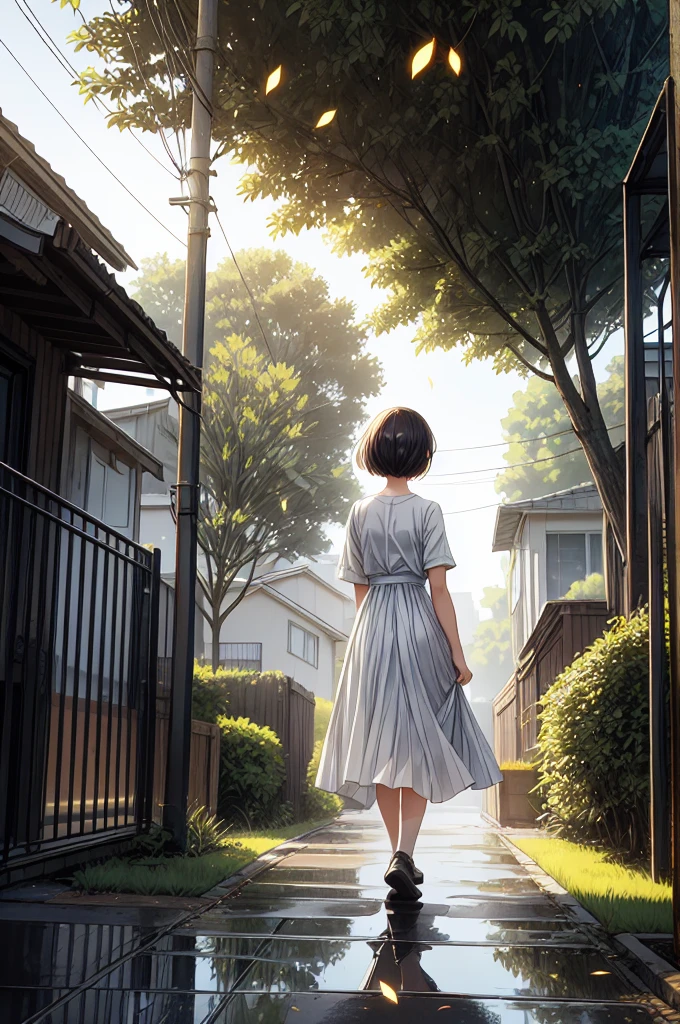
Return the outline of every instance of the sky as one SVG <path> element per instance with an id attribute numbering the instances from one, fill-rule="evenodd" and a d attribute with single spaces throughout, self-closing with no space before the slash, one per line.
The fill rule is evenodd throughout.
<path id="1" fill-rule="evenodd" d="M 76 55 L 66 41 L 67 33 L 80 23 L 69 9 L 49 0 L 2 0 L 1 38 L 49 98 L 45 98 L 0 45 L 0 108 L 109 228 L 137 264 L 158 252 L 167 252 L 172 259 L 183 258 L 186 217 L 182 210 L 168 205 L 169 198 L 180 194 L 179 183 L 167 172 L 171 165 L 158 139 L 147 134 L 142 139 L 163 167 L 142 149 L 129 133 L 107 128 L 103 114 L 92 102 L 85 105 L 69 74 L 49 52 L 21 13 L 20 3 L 28 3 L 54 41 L 79 71 L 92 61 L 85 50 Z M 416 328 L 404 327 L 382 337 L 369 337 L 368 348 L 383 365 L 385 385 L 381 394 L 366 404 L 367 418 L 392 405 L 408 405 L 426 416 L 436 436 L 438 449 L 431 472 L 460 474 L 445 483 L 433 476 L 413 485 L 415 491 L 440 503 L 445 514 L 450 544 L 458 565 L 449 575 L 451 590 L 471 592 L 478 603 L 486 586 L 502 583 L 501 555 L 490 552 L 498 496 L 494 489 L 495 468 L 502 465 L 503 446 L 473 451 L 447 450 L 502 443 L 501 420 L 523 383 L 516 373 L 497 376 L 488 362 L 465 365 L 456 351 L 416 355 L 412 340 Z M 223 158 L 212 181 L 212 193 L 232 249 L 272 245 L 313 266 L 328 281 L 331 297 L 351 297 L 360 318 L 381 302 L 381 291 L 372 288 L 362 273 L 363 256 L 336 258 L 325 244 L 321 232 L 309 231 L 272 242 L 266 224 L 275 206 L 271 200 L 245 203 L 236 190 L 244 169 Z M 100 410 L 149 400 L 144 389 L 109 384 L 98 394 Z M 209 270 L 228 255 L 228 249 L 215 223 L 207 254 Z M 63 122 L 50 100 L 103 162 L 151 213 L 146 213 Z M 613 338 L 597 363 L 598 377 L 613 354 L 621 349 L 621 339 Z M 102 0 L 80 0 L 85 17 L 108 8 Z M 374 493 L 382 485 L 364 474 L 357 474 L 365 494 Z M 334 550 L 342 543 L 342 529 L 328 531 Z M 116 277 L 128 288 L 136 273 L 129 271 Z"/>

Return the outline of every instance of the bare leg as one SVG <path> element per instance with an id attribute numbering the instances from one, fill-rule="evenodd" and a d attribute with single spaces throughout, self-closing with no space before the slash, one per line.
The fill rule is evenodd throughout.
<path id="1" fill-rule="evenodd" d="M 427 806 L 427 800 L 410 788 L 402 788 L 401 793 L 401 809 L 398 842 L 397 848 L 412 857 L 424 814 Z"/>
<path id="2" fill-rule="evenodd" d="M 400 803 L 401 789 L 391 789 L 381 784 L 376 784 L 376 791 L 377 802 L 392 846 L 392 853 L 396 852 L 399 835 Z"/>

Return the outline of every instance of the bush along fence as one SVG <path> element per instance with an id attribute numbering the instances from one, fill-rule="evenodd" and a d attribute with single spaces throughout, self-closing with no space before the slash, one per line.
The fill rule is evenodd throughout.
<path id="1" fill-rule="evenodd" d="M 313 781 L 320 752 L 314 749 L 314 695 L 281 672 L 262 673 L 236 670 L 213 669 L 197 665 L 194 678 L 193 718 L 217 724 L 221 733 L 219 813 L 229 818 L 244 817 L 250 826 L 284 824 L 310 816 L 309 812 L 332 815 L 341 809 L 342 801 L 314 789 Z"/>

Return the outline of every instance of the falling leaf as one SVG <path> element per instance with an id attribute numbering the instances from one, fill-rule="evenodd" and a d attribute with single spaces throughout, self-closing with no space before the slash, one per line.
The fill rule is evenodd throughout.
<path id="1" fill-rule="evenodd" d="M 442 1010 L 444 1010 L 451 1009 L 451 1005 L 447 1004 L 440 1006 L 437 1011 L 438 1012 Z"/>
<path id="2" fill-rule="evenodd" d="M 284 513 L 287 511 L 287 500 L 288 499 L 285 498 L 281 499 L 281 506 Z"/>
<path id="3" fill-rule="evenodd" d="M 609 975 L 611 972 L 604 970 L 597 970 L 592 972 L 591 973 L 592 976 L 596 976 Z"/>
<path id="4" fill-rule="evenodd" d="M 454 48 L 450 48 L 448 58 L 448 62 L 454 74 L 459 75 L 461 71 L 462 65 L 461 57 Z"/>
<path id="5" fill-rule="evenodd" d="M 430 378 L 428 375 L 427 380 L 431 389 L 435 388 L 434 387 L 434 383 L 431 377 Z"/>
<path id="6" fill-rule="evenodd" d="M 433 37 L 431 41 L 425 44 L 417 50 L 412 60 L 411 73 L 413 79 L 430 64 L 434 55 L 436 41 Z"/>
<path id="7" fill-rule="evenodd" d="M 388 984 L 383 981 L 379 982 L 382 993 L 385 997 L 385 998 L 394 1003 L 398 1005 L 398 998 L 396 993 Z"/>
<path id="8" fill-rule="evenodd" d="M 337 109 L 332 109 L 323 113 L 319 119 L 315 127 L 318 129 L 325 127 L 331 123 L 334 119 L 337 113 Z"/>
<path id="9" fill-rule="evenodd" d="M 275 70 L 271 72 L 267 79 L 265 90 L 265 95 L 267 95 L 280 85 L 282 74 L 282 67 L 280 64 Z"/>

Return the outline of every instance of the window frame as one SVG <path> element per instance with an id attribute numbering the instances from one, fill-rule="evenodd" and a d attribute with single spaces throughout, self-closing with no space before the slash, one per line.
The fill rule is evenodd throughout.
<path id="1" fill-rule="evenodd" d="M 546 593 L 548 593 L 550 584 L 548 550 L 548 537 L 571 536 L 584 537 L 585 559 L 585 579 L 595 571 L 592 566 L 591 547 L 593 535 L 599 537 L 601 546 L 600 573 L 604 567 L 604 537 L 603 530 L 589 529 L 569 530 L 560 529 L 558 530 L 546 530 L 546 554 L 545 569 Z M 564 597 L 563 593 L 560 597 L 554 598 L 547 597 L 547 600 L 560 600 Z"/>
<path id="2" fill-rule="evenodd" d="M 318 670 L 319 664 L 319 636 L 313 633 L 293 620 L 288 620 L 287 652 L 292 656 Z M 308 658 L 295 652 L 292 648 L 292 639 L 293 629 L 297 629 L 304 635 L 303 646 L 303 650 L 306 650 L 307 643 L 309 640 L 313 641 L 314 661 Z"/>

